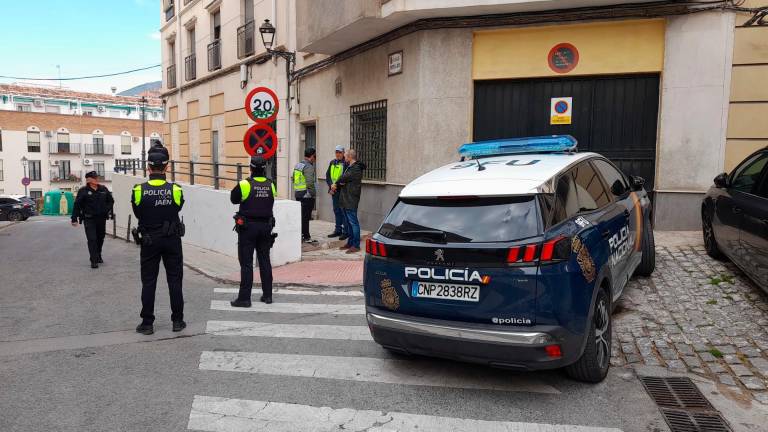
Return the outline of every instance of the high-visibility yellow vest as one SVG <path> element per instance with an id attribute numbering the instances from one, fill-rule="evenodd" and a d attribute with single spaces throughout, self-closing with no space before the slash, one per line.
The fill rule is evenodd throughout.
<path id="1" fill-rule="evenodd" d="M 295 191 L 307 191 L 306 179 L 303 173 L 303 169 L 306 165 L 303 163 L 298 163 L 294 169 L 293 176 L 293 183 Z"/>
<path id="2" fill-rule="evenodd" d="M 341 176 L 343 172 L 343 164 L 342 162 L 339 162 L 331 164 L 329 171 L 330 171 L 330 176 L 332 183 L 335 183 Z"/>

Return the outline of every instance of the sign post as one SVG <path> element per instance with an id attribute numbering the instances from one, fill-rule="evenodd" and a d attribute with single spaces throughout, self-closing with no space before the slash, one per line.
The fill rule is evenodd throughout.
<path id="1" fill-rule="evenodd" d="M 278 139 L 275 131 L 269 123 L 274 121 L 277 116 L 279 108 L 279 101 L 274 91 L 266 87 L 257 87 L 250 91 L 246 97 L 244 107 L 249 118 L 256 123 L 246 131 L 243 140 L 244 150 L 251 156 L 261 156 L 266 160 L 271 159 L 276 153 L 278 146 Z"/>

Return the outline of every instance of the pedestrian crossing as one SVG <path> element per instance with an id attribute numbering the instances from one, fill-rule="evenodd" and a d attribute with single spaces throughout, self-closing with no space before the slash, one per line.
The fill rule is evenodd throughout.
<path id="1" fill-rule="evenodd" d="M 271 377 L 287 380 L 304 380 L 301 387 L 330 386 L 343 394 L 345 386 L 374 386 L 352 397 L 357 406 L 335 406 L 323 403 L 329 395 L 316 395 L 321 402 L 309 404 L 294 400 L 278 400 L 262 399 L 259 385 L 247 391 L 247 400 L 240 395 L 202 393 L 194 396 L 188 423 L 188 430 L 220 432 L 259 431 L 436 431 L 456 431 L 615 432 L 620 430 L 607 428 L 549 424 L 542 422 L 491 421 L 487 420 L 433 415 L 431 410 L 420 409 L 419 404 L 391 411 L 376 397 L 370 396 L 383 386 L 398 386 L 401 391 L 493 391 L 511 395 L 553 397 L 562 392 L 533 374 L 512 374 L 484 367 L 470 367 L 460 363 L 389 356 L 373 342 L 365 321 L 363 298 L 358 291 L 317 291 L 302 289 L 284 289 L 274 294 L 275 303 L 268 305 L 255 301 L 252 308 L 231 308 L 228 298 L 238 291 L 234 288 L 215 288 L 211 308 L 212 319 L 207 322 L 205 332 L 215 338 L 226 338 L 226 345 L 242 349 L 215 349 L 202 351 L 199 363 L 200 373 L 233 374 L 240 381 L 261 382 Z M 324 353 L 280 352 L 279 343 L 290 340 L 304 340 L 307 346 L 319 344 L 327 349 Z M 250 351 L 241 348 L 254 346 L 259 347 Z"/>

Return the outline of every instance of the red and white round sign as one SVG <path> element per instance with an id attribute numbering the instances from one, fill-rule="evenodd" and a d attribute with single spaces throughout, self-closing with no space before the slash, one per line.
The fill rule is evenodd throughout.
<path id="1" fill-rule="evenodd" d="M 263 122 L 268 123 L 274 120 L 277 116 L 279 108 L 279 101 L 275 92 L 267 87 L 257 87 L 248 93 L 245 100 L 245 109 L 249 117 L 256 122 Z"/>
<path id="2" fill-rule="evenodd" d="M 244 136 L 243 142 L 245 150 L 250 156 L 261 156 L 266 160 L 272 158 L 276 153 L 279 141 L 273 128 L 266 124 L 262 123 L 257 123 L 249 128 L 246 132 Z"/>

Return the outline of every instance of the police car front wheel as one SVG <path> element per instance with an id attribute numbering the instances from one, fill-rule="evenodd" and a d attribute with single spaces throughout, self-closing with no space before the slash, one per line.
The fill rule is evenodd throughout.
<path id="1" fill-rule="evenodd" d="M 595 383 L 602 381 L 606 377 L 610 364 L 612 328 L 610 309 L 610 300 L 605 290 L 601 289 L 596 296 L 594 310 L 584 352 L 577 362 L 567 367 L 566 371 L 571 378 L 579 381 Z"/>

